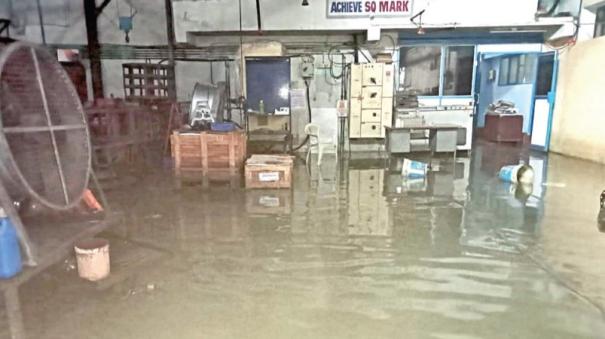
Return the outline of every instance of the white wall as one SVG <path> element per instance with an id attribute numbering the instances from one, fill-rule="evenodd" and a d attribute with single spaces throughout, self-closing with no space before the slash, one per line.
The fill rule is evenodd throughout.
<path id="1" fill-rule="evenodd" d="M 212 83 L 216 84 L 225 80 L 224 64 L 221 62 L 213 62 L 213 79 L 211 79 L 210 62 L 192 62 L 176 61 L 177 97 L 178 101 L 186 101 L 191 100 L 191 96 L 195 82 L 206 83 Z M 119 98 L 124 97 L 124 93 L 122 73 L 122 64 L 132 62 L 142 62 L 142 60 L 129 60 L 121 59 L 119 60 L 102 60 L 102 64 L 104 88 L 106 97 L 112 96 Z M 151 60 L 151 62 L 157 63 L 161 60 Z M 232 83 L 237 80 L 232 77 Z"/>
<path id="2" fill-rule="evenodd" d="M 535 23 L 535 14 L 537 7 L 537 0 L 510 0 L 506 1 L 496 0 L 414 0 L 413 13 L 426 9 L 423 19 L 425 26 L 455 25 L 460 27 L 525 25 Z M 414 28 L 413 24 L 406 18 L 362 18 L 344 19 L 327 18 L 326 11 L 327 2 L 323 0 L 310 0 L 309 6 L 303 7 L 300 0 L 262 0 L 261 4 L 262 30 L 365 30 L 371 26 L 379 26 L 383 28 Z M 175 0 L 173 7 L 175 16 L 177 41 L 182 42 L 187 41 L 187 32 L 231 31 L 239 31 L 239 0 L 209 0 L 205 1 L 183 0 Z M 242 29 L 247 30 L 257 30 L 256 8 L 254 0 L 242 0 Z"/>
<path id="3" fill-rule="evenodd" d="M 605 92 L 605 63 L 605 37 L 603 37 L 579 43 L 561 55 L 560 69 L 551 141 L 551 151 L 598 162 L 605 163 L 605 135 L 603 131 L 605 124 L 605 108 L 602 97 Z"/>
<path id="4" fill-rule="evenodd" d="M 124 33 L 118 29 L 118 11 L 120 16 L 127 16 L 131 13 L 129 3 L 137 13 L 134 18 L 134 28 L 130 35 L 130 44 L 137 45 L 143 45 L 166 44 L 166 34 L 164 0 L 112 0 L 100 16 L 98 22 L 101 43 L 125 44 Z M 41 2 L 45 25 L 45 30 L 48 43 L 53 44 L 67 43 L 72 44 L 86 44 L 86 31 L 83 8 L 83 2 L 79 0 L 43 0 Z M 8 16 L 8 1 L 12 1 L 13 11 L 11 33 L 13 38 L 35 42 L 41 42 L 38 14 L 35 0 L 2 0 L 3 4 L 0 8 L 0 15 Z"/>
<path id="5" fill-rule="evenodd" d="M 118 14 L 122 16 L 130 15 L 131 6 L 136 13 L 133 23 L 134 28 L 130 33 L 130 45 L 167 45 L 164 0 L 112 0 L 98 19 L 99 37 L 101 44 L 126 44 L 124 32 L 120 31 L 118 25 Z M 48 44 L 65 44 L 86 45 L 87 41 L 82 1 L 78 0 L 41 0 L 45 24 L 46 39 Z M 11 37 L 18 39 L 38 43 L 42 42 L 37 10 L 35 0 L 11 0 L 13 4 L 13 14 L 11 18 L 8 8 L 8 0 L 1 0 L 0 5 L 0 17 L 10 17 L 15 24 L 11 29 Z M 211 63 L 201 62 L 177 62 L 176 68 L 177 86 L 177 95 L 179 100 L 189 100 L 195 82 L 211 82 L 209 69 Z M 106 96 L 123 97 L 122 71 L 121 64 L 128 62 L 144 62 L 144 60 L 113 60 L 103 59 L 102 63 L 104 87 Z M 224 68 L 222 63 L 214 63 L 215 82 L 224 81 Z M 151 60 L 152 63 L 160 60 Z"/>
<path id="6" fill-rule="evenodd" d="M 309 7 L 302 7 L 299 0 L 261 0 L 264 30 L 307 30 L 312 35 L 303 38 L 317 45 L 323 42 L 325 47 L 344 38 L 316 31 L 324 30 L 339 31 L 363 30 L 372 25 L 379 25 L 385 28 L 412 27 L 408 19 L 392 18 L 326 19 L 326 0 L 312 0 Z M 426 26 L 454 24 L 464 26 L 535 24 L 534 15 L 538 0 L 512 0 L 508 1 L 490 0 L 414 0 L 414 13 L 426 8 L 423 20 Z M 98 20 L 101 44 L 125 44 L 123 32 L 118 29 L 118 15 L 129 15 L 131 8 L 138 13 L 134 18 L 134 28 L 130 35 L 130 45 L 166 45 L 166 35 L 164 0 L 112 0 Z M 190 42 L 197 45 L 207 45 L 208 40 L 217 43 L 229 40 L 190 35 L 186 32 L 203 32 L 221 30 L 239 31 L 239 0 L 174 1 L 175 28 L 178 42 Z M 83 11 L 82 0 L 43 0 L 42 4 L 47 42 L 51 44 L 86 44 L 86 31 Z M 0 5 L 0 15 L 7 16 L 9 12 L 7 4 L 11 1 L 14 26 L 10 29 L 14 38 L 41 43 L 41 37 L 35 0 L 4 0 Z M 209 72 L 203 70 L 208 67 L 206 63 L 177 63 L 177 93 L 180 100 L 187 99 L 195 81 L 209 81 Z M 120 64 L 129 60 L 104 60 L 103 65 L 106 93 L 123 96 Z M 243 8 L 243 29 L 256 30 L 255 0 L 241 0 Z M 260 39 L 272 39 L 267 36 L 259 36 Z M 388 41 L 383 44 L 391 45 Z"/>

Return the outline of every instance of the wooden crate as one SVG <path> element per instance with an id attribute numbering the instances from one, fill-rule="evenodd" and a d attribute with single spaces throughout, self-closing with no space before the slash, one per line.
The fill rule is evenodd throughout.
<path id="1" fill-rule="evenodd" d="M 174 131 L 171 137 L 171 145 L 175 174 L 180 176 L 194 172 L 200 173 L 203 175 L 209 175 L 219 173 L 234 175 L 238 175 L 241 171 L 246 157 L 246 137 L 245 133 L 241 131 L 237 131 L 225 133 L 213 132 L 184 132 Z"/>
<path id="2" fill-rule="evenodd" d="M 293 157 L 289 156 L 267 155 L 254 155 L 246 161 L 245 172 L 245 178 L 246 188 L 290 188 L 292 184 Z"/>

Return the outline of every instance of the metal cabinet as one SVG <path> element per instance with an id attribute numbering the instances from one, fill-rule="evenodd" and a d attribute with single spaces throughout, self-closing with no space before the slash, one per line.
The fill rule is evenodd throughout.
<path id="1" fill-rule="evenodd" d="M 361 125 L 360 132 L 362 136 L 362 137 L 369 138 L 381 138 L 382 136 L 382 129 L 383 129 L 380 122 L 362 122 Z"/>
<path id="2" fill-rule="evenodd" d="M 392 123 L 394 74 L 394 68 L 393 64 L 375 63 L 370 64 L 352 65 L 350 91 L 351 95 L 350 112 L 349 137 L 353 139 L 359 139 L 368 138 L 379 139 L 385 137 L 385 126 L 391 127 Z"/>
<path id="3" fill-rule="evenodd" d="M 382 119 L 382 113 L 381 109 L 366 109 L 361 112 L 361 115 L 363 122 L 371 122 L 380 123 Z"/>
<path id="4" fill-rule="evenodd" d="M 384 64 L 378 63 L 372 63 L 370 64 L 364 64 L 360 65 L 362 69 L 363 76 L 362 80 L 362 84 L 364 87 L 369 86 L 382 86 L 383 82 Z"/>
<path id="5" fill-rule="evenodd" d="M 377 108 L 382 108 L 382 86 L 367 86 L 362 89 L 362 109 Z"/>

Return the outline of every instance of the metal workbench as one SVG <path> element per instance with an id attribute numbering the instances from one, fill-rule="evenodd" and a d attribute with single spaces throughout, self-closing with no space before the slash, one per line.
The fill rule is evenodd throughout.
<path id="1" fill-rule="evenodd" d="M 464 137 L 466 134 L 465 128 L 452 124 L 432 124 L 430 125 L 423 125 L 403 127 L 385 127 L 386 131 L 386 149 L 389 154 L 410 153 L 414 151 L 412 147 L 412 133 L 419 131 L 428 131 L 429 150 L 431 154 L 438 153 L 454 153 L 454 157 L 456 157 L 457 146 L 466 142 Z"/>

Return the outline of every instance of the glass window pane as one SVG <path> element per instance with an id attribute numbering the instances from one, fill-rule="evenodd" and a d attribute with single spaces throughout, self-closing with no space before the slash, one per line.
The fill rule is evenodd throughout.
<path id="1" fill-rule="evenodd" d="M 521 55 L 518 57 L 519 61 L 518 71 L 518 75 L 517 79 L 519 83 L 525 83 L 526 79 L 525 78 L 527 65 L 526 64 L 526 55 Z"/>
<path id="2" fill-rule="evenodd" d="M 441 56 L 441 47 L 437 46 L 416 46 L 414 47 L 403 47 L 400 51 L 400 63 L 401 81 L 400 86 L 410 90 L 416 91 L 420 95 L 439 95 Z"/>
<path id="3" fill-rule="evenodd" d="M 536 95 L 541 96 L 546 96 L 550 91 L 552 86 L 552 82 L 554 67 L 554 54 L 540 56 L 538 65 L 537 84 L 536 91 Z"/>
<path id="4" fill-rule="evenodd" d="M 518 82 L 518 77 L 519 61 L 519 57 L 514 57 L 510 58 L 510 66 L 509 73 L 508 84 L 517 84 Z"/>
<path id="5" fill-rule="evenodd" d="M 535 75 L 536 61 L 536 55 L 531 54 L 533 55 L 527 55 L 525 59 L 525 63 L 524 72 L 522 78 L 520 82 L 528 84 L 533 82 L 535 78 L 536 74 Z"/>
<path id="6" fill-rule="evenodd" d="M 509 70 L 509 63 L 510 59 L 509 58 L 505 58 L 503 59 L 502 59 L 500 64 L 499 79 L 499 85 L 506 85 L 508 84 Z"/>
<path id="7" fill-rule="evenodd" d="M 538 0 L 538 14 L 550 17 L 576 17 L 580 14 L 581 0 Z"/>
<path id="8" fill-rule="evenodd" d="M 444 87 L 444 95 L 472 95 L 472 81 L 474 58 L 474 46 L 457 46 L 455 47 L 446 47 Z"/>

